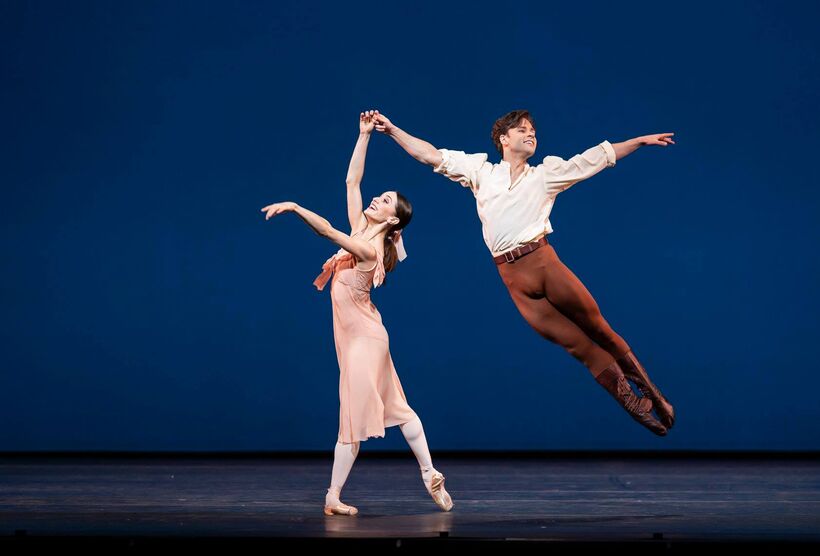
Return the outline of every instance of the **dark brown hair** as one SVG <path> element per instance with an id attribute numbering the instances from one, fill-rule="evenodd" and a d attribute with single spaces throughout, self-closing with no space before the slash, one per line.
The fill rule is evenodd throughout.
<path id="1" fill-rule="evenodd" d="M 527 110 L 514 110 L 499 118 L 495 122 L 492 129 L 491 137 L 494 144 L 499 153 L 503 156 L 503 148 L 500 140 L 500 136 L 507 133 L 511 128 L 515 127 L 524 119 L 528 120 L 534 129 L 536 128 L 535 122 L 530 114 Z"/>
<path id="2" fill-rule="evenodd" d="M 385 272 L 391 272 L 395 267 L 398 261 L 398 256 L 397 249 L 391 238 L 394 231 L 403 229 L 411 221 L 413 212 L 412 205 L 400 192 L 396 191 L 397 202 L 395 208 L 396 212 L 396 216 L 400 221 L 388 231 L 384 241 L 384 258 L 383 260 Z M 387 281 L 385 276 L 384 282 Z"/>

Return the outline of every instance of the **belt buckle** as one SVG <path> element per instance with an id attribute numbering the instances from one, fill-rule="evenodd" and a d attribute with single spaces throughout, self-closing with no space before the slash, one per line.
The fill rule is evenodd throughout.
<path id="1" fill-rule="evenodd" d="M 503 254 L 506 263 L 512 263 L 515 259 L 515 258 L 512 253 L 512 250 L 504 253 Z"/>

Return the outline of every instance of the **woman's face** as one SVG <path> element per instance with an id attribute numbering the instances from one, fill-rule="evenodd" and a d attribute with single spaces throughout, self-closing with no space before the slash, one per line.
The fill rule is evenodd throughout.
<path id="1" fill-rule="evenodd" d="M 389 219 L 397 220 L 396 215 L 397 194 L 393 191 L 387 191 L 378 196 L 373 198 L 371 203 L 364 211 L 365 215 L 372 220 L 378 222 L 383 222 L 391 220 Z"/>

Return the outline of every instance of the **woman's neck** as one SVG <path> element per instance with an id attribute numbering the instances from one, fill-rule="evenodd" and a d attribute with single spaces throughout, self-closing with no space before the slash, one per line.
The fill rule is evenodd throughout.
<path id="1" fill-rule="evenodd" d="M 363 238 L 369 241 L 377 238 L 383 241 L 387 233 L 386 227 L 381 223 L 373 223 L 368 218 L 368 222 L 366 228 L 362 232 Z"/>

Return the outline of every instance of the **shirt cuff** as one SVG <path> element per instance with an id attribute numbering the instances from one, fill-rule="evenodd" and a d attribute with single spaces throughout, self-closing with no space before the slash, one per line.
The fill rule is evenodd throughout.
<path id="1" fill-rule="evenodd" d="M 607 167 L 613 167 L 616 163 L 617 156 L 611 144 L 608 140 L 604 140 L 600 145 L 602 146 L 606 154 L 607 162 Z"/>
<path id="2" fill-rule="evenodd" d="M 444 173 L 450 158 L 450 153 L 448 149 L 441 148 L 437 150 L 441 153 L 442 159 L 440 164 L 433 168 L 433 172 L 438 173 Z"/>

